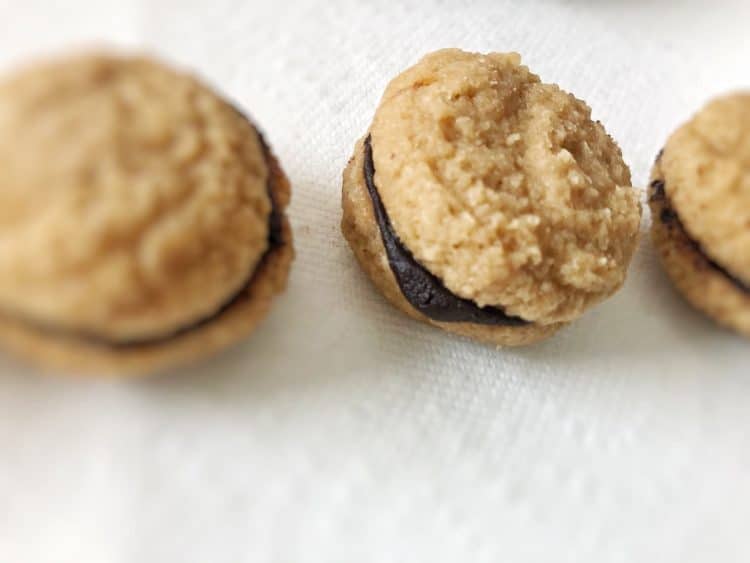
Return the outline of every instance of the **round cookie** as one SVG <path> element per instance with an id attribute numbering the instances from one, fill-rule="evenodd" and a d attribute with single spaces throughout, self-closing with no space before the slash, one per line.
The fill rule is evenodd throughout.
<path id="1" fill-rule="evenodd" d="M 363 268 L 389 300 L 409 315 L 452 332 L 500 345 L 521 345 L 545 338 L 621 287 L 637 243 L 640 214 L 638 194 L 630 185 L 630 174 L 617 146 L 599 123 L 591 120 L 587 105 L 554 85 L 544 84 L 512 54 L 478 54 L 446 49 L 429 55 L 394 79 L 388 86 L 367 135 L 358 144 L 344 174 L 342 230 Z"/>
<path id="2" fill-rule="evenodd" d="M 0 345 L 44 365 L 83 373 L 147 373 L 210 355 L 248 335 L 268 311 L 272 298 L 284 289 L 293 254 L 291 231 L 284 212 L 290 197 L 290 185 L 261 135 L 247 118 L 197 80 L 146 58 L 93 54 L 39 64 L 17 72 L 0 83 Z"/>
<path id="3" fill-rule="evenodd" d="M 714 100 L 673 133 L 653 167 L 649 197 L 652 214 L 652 238 L 666 271 L 678 289 L 688 301 L 720 324 L 750 337 L 750 93 L 738 93 Z"/>

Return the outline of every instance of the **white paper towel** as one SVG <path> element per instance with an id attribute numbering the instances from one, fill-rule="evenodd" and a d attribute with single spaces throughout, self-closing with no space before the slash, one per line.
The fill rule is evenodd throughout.
<path id="1" fill-rule="evenodd" d="M 499 351 L 450 336 L 411 321 L 387 305 L 361 273 L 340 234 L 340 175 L 356 139 L 364 132 L 388 79 L 427 52 L 442 47 L 520 52 L 531 69 L 587 101 L 622 148 L 636 184 L 646 186 L 650 165 L 669 132 L 713 95 L 750 84 L 749 4 L 743 0 L 715 2 L 538 1 L 404 1 L 358 3 L 341 0 L 284 2 L 169 0 L 140 2 L 0 0 L 0 64 L 8 68 L 29 55 L 93 41 L 138 46 L 200 73 L 258 120 L 293 181 L 292 219 L 298 253 L 288 289 L 258 333 L 236 349 L 182 373 L 141 382 L 85 382 L 41 377 L 6 358 L 0 358 L 0 561 L 5 562 L 459 562 L 745 562 L 750 560 L 750 345 L 692 312 L 671 289 L 645 236 L 624 290 L 551 341 L 528 349 Z"/>

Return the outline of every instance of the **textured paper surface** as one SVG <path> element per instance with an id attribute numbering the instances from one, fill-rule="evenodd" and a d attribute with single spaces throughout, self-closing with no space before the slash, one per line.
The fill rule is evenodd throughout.
<path id="1" fill-rule="evenodd" d="M 288 292 L 253 339 L 216 359 L 178 374 L 140 382 L 84 382 L 42 377 L 6 358 L 0 358 L 0 562 L 387 562 L 396 561 L 742 562 L 750 560 L 750 343 L 718 329 L 687 307 L 671 289 L 645 237 L 623 291 L 551 341 L 529 349 L 501 351 L 457 339 L 411 321 L 388 306 L 360 272 L 340 234 L 340 176 L 355 140 L 364 132 L 388 79 L 431 49 L 453 45 L 472 50 L 518 50 L 532 70 L 586 100 L 622 148 L 637 185 L 646 186 L 650 164 L 669 132 L 713 95 L 750 84 L 747 2 L 497 1 L 286 2 L 167 0 L 156 2 L 0 2 L 0 63 L 6 68 L 31 55 L 94 40 L 141 47 L 203 75 L 259 121 L 293 181 L 292 218 L 298 253 Z"/>

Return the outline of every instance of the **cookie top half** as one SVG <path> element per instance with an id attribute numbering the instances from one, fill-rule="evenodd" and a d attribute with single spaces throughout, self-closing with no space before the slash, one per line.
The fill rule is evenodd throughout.
<path id="1" fill-rule="evenodd" d="M 261 137 L 246 119 L 202 83 L 146 58 L 127 58 L 103 54 L 79 56 L 34 66 L 20 71 L 0 83 L 0 313 L 55 329 L 79 331 L 114 340 L 140 339 L 168 334 L 216 311 L 230 297 L 244 286 L 268 247 L 269 221 L 272 205 L 267 188 L 269 172 Z"/>
<path id="2" fill-rule="evenodd" d="M 737 278 L 750 286 L 750 92 L 734 94 L 714 100 L 707 105 L 669 138 L 659 163 L 660 172 L 663 177 L 665 192 L 689 237 L 698 243 L 702 251 Z"/>
<path id="3" fill-rule="evenodd" d="M 422 265 L 439 278 L 452 293 L 483 306 L 495 306 L 529 321 L 548 323 L 573 320 L 587 307 L 616 291 L 622 284 L 637 241 L 640 218 L 638 194 L 631 186 L 630 174 L 618 147 L 598 122 L 592 121 L 587 105 L 554 85 L 544 84 L 522 64 L 517 54 L 477 54 L 454 50 L 434 52 L 394 79 L 387 88 L 371 127 L 376 184 L 398 237 Z"/>

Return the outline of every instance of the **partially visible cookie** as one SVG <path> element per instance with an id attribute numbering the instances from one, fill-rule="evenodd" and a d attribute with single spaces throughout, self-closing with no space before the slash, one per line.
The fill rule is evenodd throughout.
<path id="1" fill-rule="evenodd" d="M 652 238 L 667 273 L 688 301 L 721 324 L 750 337 L 750 93 L 740 93 L 713 100 L 670 137 L 653 167 L 649 201 L 652 213 Z"/>
<path id="2" fill-rule="evenodd" d="M 619 149 L 598 122 L 591 121 L 589 108 L 583 102 L 531 74 L 515 54 L 478 54 L 447 50 L 432 53 L 394 79 L 387 88 L 367 135 L 358 144 L 344 174 L 342 230 L 362 267 L 391 302 L 408 315 L 455 333 L 500 345 L 521 345 L 543 339 L 621 287 L 638 239 L 640 204 Z"/>
<path id="3" fill-rule="evenodd" d="M 293 253 L 290 228 L 284 212 L 290 198 L 290 186 L 271 150 L 249 120 L 199 81 L 147 58 L 99 54 L 84 55 L 29 67 L 0 82 L 0 345 L 46 366 L 81 372 L 108 373 L 150 372 L 210 355 L 249 334 L 268 311 L 272 298 L 284 289 Z"/>

